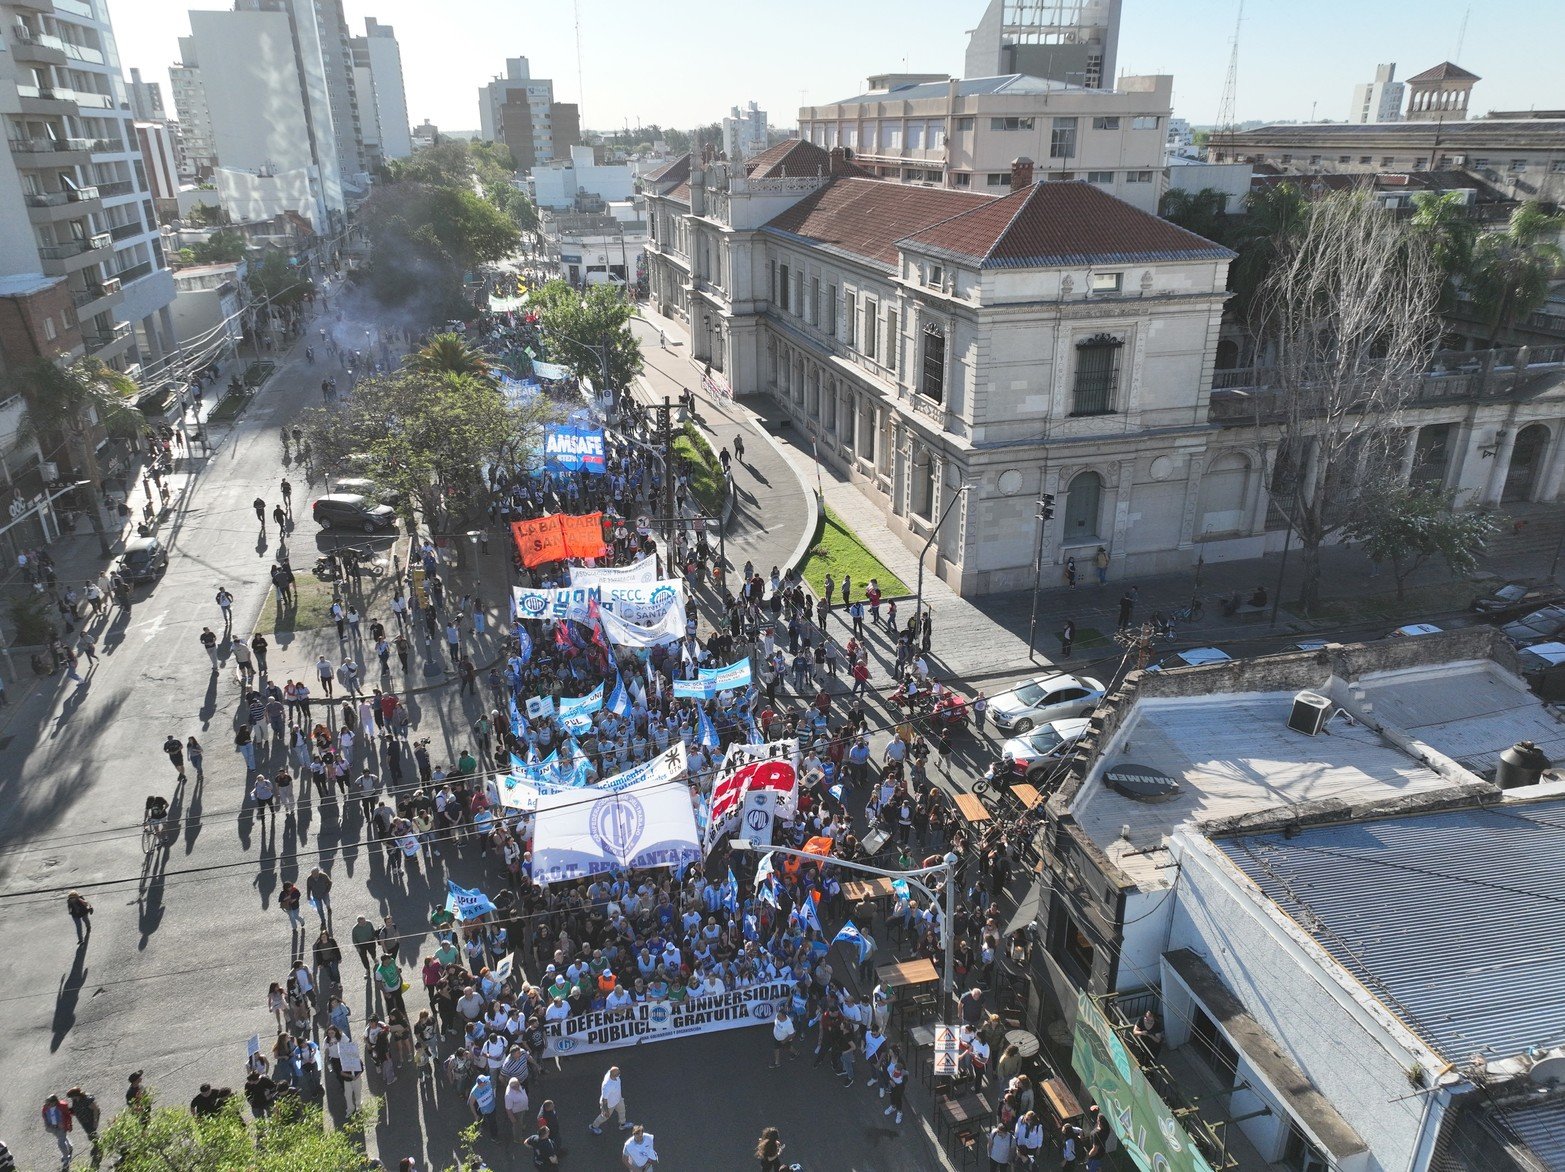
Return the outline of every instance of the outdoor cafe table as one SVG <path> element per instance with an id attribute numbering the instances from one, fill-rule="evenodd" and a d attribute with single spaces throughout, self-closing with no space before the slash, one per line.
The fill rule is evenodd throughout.
<path id="1" fill-rule="evenodd" d="M 1005 1038 L 1008 1045 L 1016 1045 L 1019 1056 L 1024 1059 L 1034 1057 L 1040 1051 L 1040 1043 L 1038 1038 L 1030 1032 L 1022 1029 L 1010 1029 L 1005 1033 Z"/>
<path id="2" fill-rule="evenodd" d="M 976 1092 L 957 1098 L 946 1098 L 941 1101 L 937 1125 L 943 1123 L 951 1131 L 970 1123 L 981 1123 L 994 1115 L 994 1109 L 990 1101 L 983 1095 Z"/>
<path id="3" fill-rule="evenodd" d="M 968 794 L 957 794 L 954 798 L 955 805 L 966 820 L 971 823 L 976 823 L 990 820 L 991 816 L 988 810 L 976 795 Z"/>
<path id="4" fill-rule="evenodd" d="M 1034 786 L 1024 783 L 1020 783 L 1010 786 L 1010 792 L 1022 805 L 1026 809 L 1030 810 L 1042 801 L 1042 797 Z"/>
<path id="5" fill-rule="evenodd" d="M 891 989 L 937 982 L 941 977 L 932 960 L 920 958 L 881 966 L 876 971 L 880 983 Z"/>
<path id="6" fill-rule="evenodd" d="M 887 897 L 893 894 L 892 881 L 889 877 L 879 876 L 868 879 L 852 880 L 845 881 L 842 885 L 843 894 L 848 902 L 857 903 L 863 900 Z"/>

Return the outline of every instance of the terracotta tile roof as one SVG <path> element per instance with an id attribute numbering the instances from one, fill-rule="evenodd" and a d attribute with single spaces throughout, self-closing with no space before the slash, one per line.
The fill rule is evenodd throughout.
<path id="1" fill-rule="evenodd" d="M 756 178 L 803 178 L 821 176 L 829 171 L 829 153 L 824 149 L 804 139 L 788 139 L 763 151 L 743 163 L 745 175 Z"/>
<path id="2" fill-rule="evenodd" d="M 1425 82 L 1449 80 L 1481 80 L 1478 76 L 1446 60 L 1438 65 L 1406 79 L 1409 82 Z"/>
<path id="3" fill-rule="evenodd" d="M 647 181 L 656 184 L 669 183 L 681 183 L 688 179 L 691 169 L 691 155 L 687 153 L 676 158 L 661 168 L 644 176 Z"/>
<path id="4" fill-rule="evenodd" d="M 689 205 L 691 201 L 691 190 L 688 182 L 684 182 L 670 191 L 666 193 L 666 198 Z"/>
<path id="5" fill-rule="evenodd" d="M 874 179 L 848 177 L 835 179 L 769 222 L 765 228 L 831 247 L 887 268 L 895 268 L 898 262 L 897 241 L 960 214 L 998 201 L 985 195 L 909 185 Z"/>
<path id="6" fill-rule="evenodd" d="M 903 237 L 902 243 L 949 256 L 987 269 L 1055 266 L 1096 262 L 1131 263 L 1140 261 L 1232 258 L 1233 252 L 1119 200 L 1084 182 L 1046 182 L 1033 185 Z"/>

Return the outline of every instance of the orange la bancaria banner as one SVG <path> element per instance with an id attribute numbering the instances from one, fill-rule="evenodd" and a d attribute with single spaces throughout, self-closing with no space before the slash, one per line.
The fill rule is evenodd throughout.
<path id="1" fill-rule="evenodd" d="M 602 513 L 597 512 L 584 515 L 552 514 L 530 520 L 514 522 L 512 528 L 517 547 L 525 565 L 530 568 L 570 557 L 595 558 L 602 556 L 606 548 L 602 539 Z"/>

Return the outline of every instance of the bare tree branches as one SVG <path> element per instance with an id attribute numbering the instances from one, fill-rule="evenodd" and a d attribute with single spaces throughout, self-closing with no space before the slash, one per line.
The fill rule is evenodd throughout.
<path id="1" fill-rule="evenodd" d="M 1335 532 L 1361 515 L 1393 468 L 1405 442 L 1402 414 L 1415 394 L 1438 341 L 1440 272 L 1427 241 L 1360 193 L 1340 193 L 1310 203 L 1304 228 L 1282 252 L 1261 290 L 1262 337 L 1274 360 L 1283 435 L 1272 491 L 1274 500 L 1288 518 L 1303 545 L 1306 575 L 1300 601 L 1306 612 L 1319 600 L 1319 548 Z"/>

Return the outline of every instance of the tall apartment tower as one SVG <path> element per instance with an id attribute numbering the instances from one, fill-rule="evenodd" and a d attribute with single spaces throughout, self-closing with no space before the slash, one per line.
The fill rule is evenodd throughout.
<path id="1" fill-rule="evenodd" d="M 479 91 L 480 119 L 480 137 L 486 141 L 506 143 L 519 171 L 528 171 L 536 164 L 569 157 L 569 147 L 580 142 L 579 108 L 577 104 L 555 102 L 552 80 L 532 78 L 527 57 L 506 59 L 506 75 L 496 77 Z"/>
<path id="2" fill-rule="evenodd" d="M 1378 64 L 1374 82 L 1355 85 L 1348 121 L 1354 123 L 1375 123 L 1400 121 L 1404 87 L 1403 83 L 1394 81 L 1396 63 Z"/>
<path id="3" fill-rule="evenodd" d="M 722 120 L 722 129 L 725 155 L 731 161 L 736 162 L 751 158 L 768 147 L 768 121 L 766 112 L 760 109 L 755 101 L 750 101 L 745 108 L 732 107 L 730 115 Z"/>
<path id="4" fill-rule="evenodd" d="M 408 157 L 412 152 L 410 130 L 399 46 L 391 27 L 379 24 L 374 18 L 366 18 L 366 36 L 352 38 L 351 45 L 360 117 L 366 153 L 375 153 L 382 160 Z"/>
<path id="5" fill-rule="evenodd" d="M 185 137 L 186 163 L 211 167 L 224 208 L 236 219 L 264 219 L 295 210 L 323 231 L 345 210 L 348 197 L 368 185 L 368 167 L 352 50 L 341 0 L 236 0 L 233 11 L 190 11 L 191 37 L 180 38 L 181 62 L 171 72 L 171 82 Z"/>
<path id="6" fill-rule="evenodd" d="M 1117 52 L 1122 0 L 991 0 L 977 26 L 971 33 L 966 55 L 964 77 L 971 79 L 1020 74 L 1091 88 L 1114 88 Z"/>
<path id="7" fill-rule="evenodd" d="M 105 0 L 0 0 L 0 22 L 7 51 L 0 52 L 0 117 L 8 146 L 0 161 L 0 277 L 0 288 L 16 291 L 28 288 L 63 305 L 60 314 L 49 313 L 43 336 L 56 345 L 61 358 L 85 353 L 125 371 L 145 370 L 151 378 L 176 349 L 170 305 L 176 291 L 166 265 L 126 85 Z"/>
<path id="8" fill-rule="evenodd" d="M 138 121 L 162 121 L 167 119 L 161 88 L 158 83 L 142 81 L 139 69 L 132 67 L 130 71 L 130 78 L 127 87 L 133 117 Z"/>

